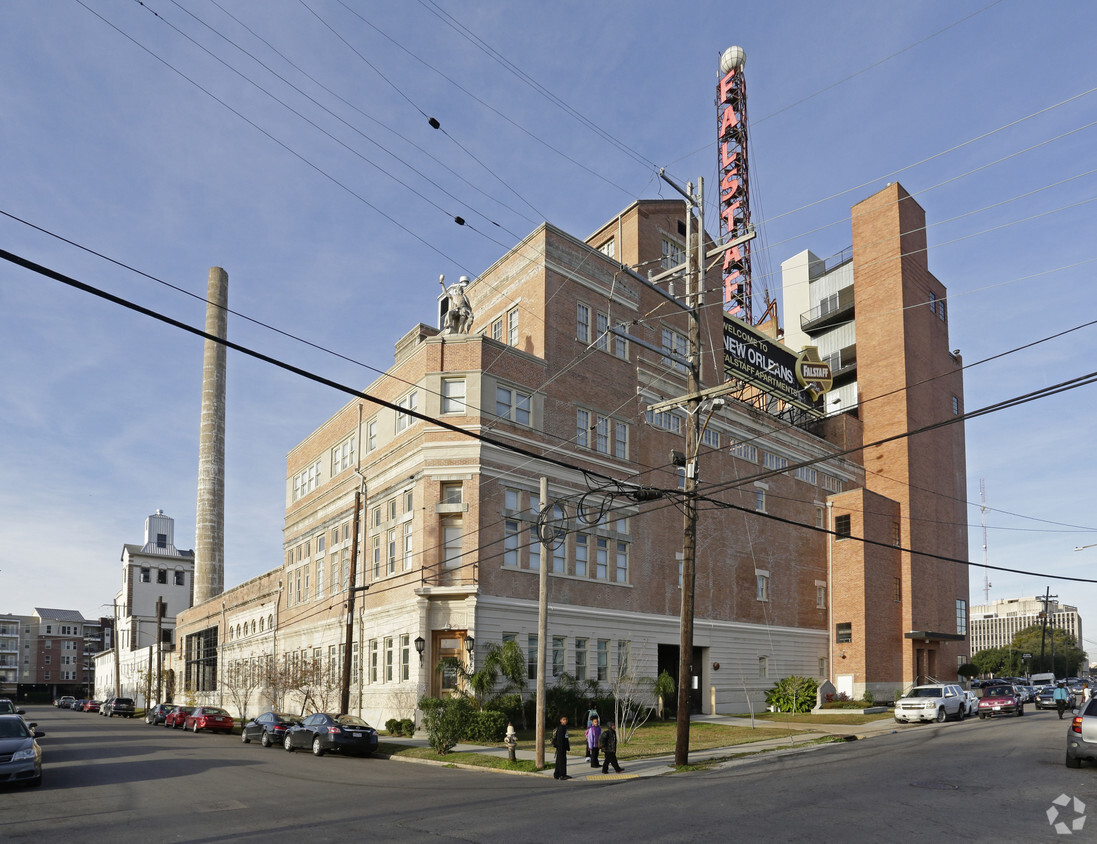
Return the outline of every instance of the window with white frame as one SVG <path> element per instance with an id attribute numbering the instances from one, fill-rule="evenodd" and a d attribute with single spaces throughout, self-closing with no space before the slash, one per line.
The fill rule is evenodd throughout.
<path id="1" fill-rule="evenodd" d="M 440 499 L 440 503 L 445 504 L 461 504 L 463 501 L 462 482 L 443 482 L 439 484 Z"/>
<path id="2" fill-rule="evenodd" d="M 758 459 L 756 446 L 748 443 L 736 443 L 731 446 L 730 451 L 731 455 L 738 457 L 749 462 L 756 463 Z"/>
<path id="3" fill-rule="evenodd" d="M 417 411 L 417 390 L 413 390 L 397 402 L 398 406 L 406 410 Z M 396 417 L 396 429 L 397 433 L 404 431 L 415 421 L 416 418 L 406 413 L 397 412 Z"/>
<path id="4" fill-rule="evenodd" d="M 502 343 L 503 337 L 503 322 L 502 318 L 498 318 L 491 323 L 491 338 Z"/>
<path id="5" fill-rule="evenodd" d="M 576 445 L 584 448 L 589 447 L 589 440 L 591 424 L 590 418 L 591 416 L 590 411 L 578 407 L 576 414 Z"/>
<path id="6" fill-rule="evenodd" d="M 457 413 L 464 413 L 466 409 L 466 378 L 442 378 L 442 395 L 441 410 L 442 414 Z"/>
<path id="7" fill-rule="evenodd" d="M 767 488 L 764 484 L 756 483 L 755 486 L 755 510 L 758 512 L 767 512 L 767 499 L 766 501 Z"/>
<path id="8" fill-rule="evenodd" d="M 508 520 L 504 522 L 505 529 L 504 539 L 503 566 L 516 568 L 520 565 L 519 554 L 520 536 L 519 523 L 517 520 Z"/>
<path id="9" fill-rule="evenodd" d="M 413 524 L 410 520 L 404 523 L 403 544 L 403 571 L 410 571 L 413 567 L 414 560 L 413 557 L 414 539 Z"/>
<path id="10" fill-rule="evenodd" d="M 393 637 L 384 637 L 384 682 L 389 683 L 394 681 L 394 664 L 395 660 L 394 641 Z"/>
<path id="11" fill-rule="evenodd" d="M 397 549 L 398 549 L 397 534 L 397 530 L 389 530 L 387 533 L 387 574 L 391 575 L 395 573 L 396 569 Z"/>
<path id="12" fill-rule="evenodd" d="M 331 473 L 333 476 L 351 467 L 354 463 L 355 438 L 352 436 L 335 446 L 331 451 Z"/>
<path id="13" fill-rule="evenodd" d="M 686 254 L 684 244 L 665 237 L 661 241 L 662 257 L 662 269 L 671 269 L 685 263 L 686 259 Z"/>
<path id="14" fill-rule="evenodd" d="M 371 420 L 366 424 L 367 451 L 374 451 L 377 447 L 377 420 Z"/>
<path id="15" fill-rule="evenodd" d="M 680 372 L 686 372 L 688 368 L 684 362 L 689 356 L 689 348 L 688 339 L 683 335 L 669 328 L 664 327 L 661 332 L 661 347 L 666 353 L 673 354 L 675 359 L 668 356 L 661 359 L 662 364 Z"/>
<path id="16" fill-rule="evenodd" d="M 826 585 L 816 585 L 816 608 L 821 609 L 826 609 Z"/>
<path id="17" fill-rule="evenodd" d="M 609 678 L 608 666 L 609 668 L 609 640 L 600 639 L 597 641 L 596 662 L 596 679 L 601 682 L 607 681 Z"/>
<path id="18" fill-rule="evenodd" d="M 629 427 L 626 423 L 619 421 L 615 421 L 614 426 L 614 456 L 621 459 L 628 459 Z"/>
<path id="19" fill-rule="evenodd" d="M 614 238 L 611 238 L 604 242 L 601 246 L 597 247 L 598 251 L 610 258 L 615 258 L 616 253 L 615 248 L 615 242 Z"/>
<path id="20" fill-rule="evenodd" d="M 314 490 L 320 485 L 321 475 L 321 461 L 317 461 L 294 477 L 293 486 L 293 500 L 296 500 Z"/>
<path id="21" fill-rule="evenodd" d="M 763 465 L 768 469 L 781 470 L 787 468 L 788 464 L 788 458 L 765 451 L 763 451 Z"/>
<path id="22" fill-rule="evenodd" d="M 769 677 L 769 661 L 767 656 L 761 656 L 758 658 L 759 674 L 759 678 L 765 679 Z"/>
<path id="23" fill-rule="evenodd" d="M 609 562 L 609 539 L 604 537 L 595 537 L 595 555 L 594 578 L 601 580 L 608 580 Z"/>
<path id="24" fill-rule="evenodd" d="M 768 571 L 760 571 L 756 570 L 756 599 L 759 601 L 769 601 L 769 581 L 770 577 Z"/>
<path id="25" fill-rule="evenodd" d="M 646 422 L 654 427 L 669 431 L 678 434 L 682 434 L 682 419 L 678 414 L 668 411 L 654 411 L 649 408 L 645 412 L 645 418 Z"/>
<path id="26" fill-rule="evenodd" d="M 591 321 L 591 312 L 590 307 L 582 303 L 577 303 L 577 314 L 576 333 L 577 339 L 585 343 L 590 343 Z"/>
<path id="27" fill-rule="evenodd" d="M 589 537 L 585 534 L 576 534 L 575 539 L 575 575 L 579 577 L 586 577 L 588 573 Z"/>
<path id="28" fill-rule="evenodd" d="M 381 578 L 381 536 L 379 533 L 372 536 L 372 575 L 375 580 Z"/>
<path id="29" fill-rule="evenodd" d="M 448 517 L 442 519 L 441 523 L 443 538 L 442 558 L 443 565 L 447 568 L 455 568 L 461 565 L 463 532 L 461 517 Z"/>
<path id="30" fill-rule="evenodd" d="M 509 420 L 528 427 L 531 423 L 531 394 L 503 386 L 497 386 L 496 415 L 501 418 Z"/>
<path id="31" fill-rule="evenodd" d="M 796 467 L 795 473 L 795 477 L 800 480 L 813 484 L 817 483 L 817 472 L 813 467 L 807 466 Z"/>
<path id="32" fill-rule="evenodd" d="M 509 346 L 517 347 L 519 343 L 519 319 L 518 308 L 514 307 L 507 312 L 507 342 Z"/>
<path id="33" fill-rule="evenodd" d="M 401 634 L 399 638 L 400 652 L 399 677 L 400 681 L 408 681 L 410 677 L 410 634 Z"/>
<path id="34" fill-rule="evenodd" d="M 577 681 L 584 682 L 588 679 L 588 640 L 585 638 L 575 638 L 575 676 Z"/>
<path id="35" fill-rule="evenodd" d="M 616 541 L 616 581 L 619 583 L 629 583 L 629 543 L 622 541 Z"/>
<path id="36" fill-rule="evenodd" d="M 594 434 L 594 450 L 603 454 L 608 454 L 609 450 L 611 421 L 608 417 L 598 415 L 595 419 Z"/>
<path id="37" fill-rule="evenodd" d="M 558 677 L 565 672 L 565 656 L 566 638 L 561 636 L 554 636 L 552 640 L 552 677 Z"/>
<path id="38" fill-rule="evenodd" d="M 720 449 L 720 436 L 718 432 L 712 428 L 706 427 L 701 431 L 701 443 L 715 449 Z"/>
<path id="39" fill-rule="evenodd" d="M 617 357 L 624 360 L 628 360 L 628 341 L 617 333 L 613 333 L 613 354 Z M 619 325 L 615 327 L 619 332 L 627 333 L 627 326 Z"/>
<path id="40" fill-rule="evenodd" d="M 598 311 L 596 314 L 595 329 L 596 330 L 595 343 L 596 348 L 603 351 L 608 351 L 609 345 L 609 334 L 608 329 L 609 323 L 607 315 Z"/>

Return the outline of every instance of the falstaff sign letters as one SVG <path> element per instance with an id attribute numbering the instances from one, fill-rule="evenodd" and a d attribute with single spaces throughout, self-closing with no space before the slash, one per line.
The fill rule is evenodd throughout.
<path id="1" fill-rule="evenodd" d="M 816 347 L 810 346 L 798 354 L 782 344 L 768 337 L 746 323 L 724 314 L 724 363 L 725 377 L 744 381 L 793 406 L 821 415 L 823 411 L 821 397 L 832 385 L 830 366 L 819 359 Z"/>

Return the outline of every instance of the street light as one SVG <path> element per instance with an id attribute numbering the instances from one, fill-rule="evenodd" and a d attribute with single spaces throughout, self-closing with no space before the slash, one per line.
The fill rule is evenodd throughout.
<path id="1" fill-rule="evenodd" d="M 420 658 L 421 667 L 424 659 L 425 640 L 422 636 L 417 636 L 413 643 Z"/>
<path id="2" fill-rule="evenodd" d="M 1076 551 L 1080 551 L 1088 548 L 1097 547 L 1097 543 L 1093 543 L 1095 544 L 1090 544 L 1076 547 L 1072 550 Z"/>
<path id="3" fill-rule="evenodd" d="M 474 661 L 474 655 L 475 639 L 471 636 L 466 636 L 464 646 L 468 656 L 468 666 L 470 671 L 473 667 Z"/>

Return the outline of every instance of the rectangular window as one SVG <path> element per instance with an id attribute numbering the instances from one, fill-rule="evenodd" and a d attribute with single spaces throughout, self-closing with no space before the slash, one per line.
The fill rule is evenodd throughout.
<path id="1" fill-rule="evenodd" d="M 541 544 L 535 527 L 531 526 L 529 530 L 529 543 L 527 547 L 527 551 L 529 560 L 529 570 L 536 571 L 540 570 L 541 550 Z"/>
<path id="2" fill-rule="evenodd" d="M 901 547 L 901 527 L 899 522 L 894 522 L 892 526 L 892 533 L 893 545 L 896 547 Z"/>
<path id="3" fill-rule="evenodd" d="M 608 680 L 608 662 L 609 640 L 598 639 L 597 643 L 596 664 L 596 679 L 601 682 Z"/>
<path id="4" fill-rule="evenodd" d="M 587 577 L 588 548 L 588 537 L 584 534 L 577 534 L 575 538 L 575 575 L 579 577 Z"/>
<path id="5" fill-rule="evenodd" d="M 384 682 L 389 683 L 394 681 L 394 640 L 391 636 L 384 639 L 384 645 L 385 653 L 384 657 L 385 661 L 384 670 Z"/>
<path id="6" fill-rule="evenodd" d="M 618 334 L 614 333 L 613 338 L 613 354 L 617 357 L 623 360 L 628 360 L 628 341 L 623 337 Z M 618 331 L 627 332 L 627 327 L 620 325 L 616 327 Z"/>
<path id="7" fill-rule="evenodd" d="M 567 567 L 566 561 L 567 545 L 565 541 L 561 541 L 553 547 L 552 554 L 552 573 L 562 574 L 566 573 Z"/>
<path id="8" fill-rule="evenodd" d="M 842 492 L 842 484 L 840 480 L 824 473 L 820 473 L 820 486 L 824 489 L 831 492 Z"/>
<path id="9" fill-rule="evenodd" d="M 627 542 L 619 541 L 616 544 L 616 581 L 619 583 L 627 583 L 629 574 L 629 546 Z"/>
<path id="10" fill-rule="evenodd" d="M 766 490 L 765 486 L 756 483 L 755 488 L 755 509 L 759 512 L 767 512 L 766 507 Z"/>
<path id="11" fill-rule="evenodd" d="M 951 402 L 952 404 L 952 412 L 954 416 L 960 415 L 960 404 L 958 396 L 952 396 Z"/>
<path id="12" fill-rule="evenodd" d="M 588 680 L 588 640 L 585 638 L 575 638 L 575 679 L 581 682 Z"/>
<path id="13" fill-rule="evenodd" d="M 615 240 L 611 238 L 598 247 L 598 251 L 610 258 L 615 258 Z"/>
<path id="14" fill-rule="evenodd" d="M 657 412 L 649 409 L 645 411 L 645 421 L 652 426 L 678 434 L 682 434 L 682 420 L 680 416 L 672 412 L 661 411 Z"/>
<path id="15" fill-rule="evenodd" d="M 519 526 L 519 522 L 515 520 L 505 520 L 505 529 L 503 563 L 504 566 L 517 568 L 520 564 L 519 559 L 519 539 L 520 535 Z"/>
<path id="16" fill-rule="evenodd" d="M 528 644 L 527 657 L 527 674 L 529 680 L 537 680 L 538 644 L 538 638 L 536 634 L 529 634 L 527 640 Z"/>
<path id="17" fill-rule="evenodd" d="M 492 339 L 501 342 L 503 338 L 503 322 L 502 317 L 493 321 L 491 325 L 491 335 Z"/>
<path id="18" fill-rule="evenodd" d="M 893 602 L 900 603 L 902 599 L 902 581 L 900 577 L 893 577 Z"/>
<path id="19" fill-rule="evenodd" d="M 576 335 L 579 340 L 585 343 L 590 343 L 590 308 L 586 305 L 581 303 L 577 303 L 577 322 Z"/>
<path id="20" fill-rule="evenodd" d="M 753 463 L 757 463 L 757 448 L 753 444 L 745 443 L 737 443 L 731 446 L 730 451 L 731 455 L 738 457 L 742 459 Z"/>
<path id="21" fill-rule="evenodd" d="M 847 622 L 845 623 L 836 623 L 836 642 L 841 643 L 847 643 L 852 642 L 852 623 Z"/>
<path id="22" fill-rule="evenodd" d="M 630 668 L 630 641 L 626 640 L 618 640 L 617 645 L 618 673 L 618 677 L 625 677 L 629 676 Z"/>
<path id="23" fill-rule="evenodd" d="M 396 530 L 389 530 L 387 538 L 387 574 L 391 575 L 395 573 L 396 569 L 397 551 L 398 547 L 397 540 L 397 534 Z"/>
<path id="24" fill-rule="evenodd" d="M 417 391 L 412 391 L 397 402 L 398 406 L 406 410 L 417 411 Z M 407 429 L 415 420 L 415 418 L 405 413 L 397 412 L 396 417 L 396 432 L 398 433 Z"/>
<path id="25" fill-rule="evenodd" d="M 851 538 L 851 516 L 847 514 L 843 515 L 839 515 L 835 517 L 835 531 L 836 539 L 844 539 Z"/>
<path id="26" fill-rule="evenodd" d="M 967 635 L 967 601 L 963 599 L 956 599 L 956 632 L 960 635 Z"/>
<path id="27" fill-rule="evenodd" d="M 507 313 L 507 344 L 516 348 L 519 344 L 519 315 L 517 307 L 510 309 Z"/>
<path id="28" fill-rule="evenodd" d="M 159 569 L 157 575 L 157 584 L 167 584 L 167 571 L 164 569 Z"/>
<path id="29" fill-rule="evenodd" d="M 714 429 L 706 427 L 701 431 L 701 443 L 715 449 L 720 449 L 720 437 L 718 432 Z"/>
<path id="30" fill-rule="evenodd" d="M 816 607 L 820 609 L 826 609 L 826 587 L 820 585 L 816 587 Z"/>
<path id="31" fill-rule="evenodd" d="M 369 642 L 369 681 L 372 683 L 377 683 L 379 678 L 379 654 L 378 641 L 372 638 Z"/>
<path id="32" fill-rule="evenodd" d="M 462 486 L 461 482 L 442 482 L 439 487 L 440 493 L 440 503 L 445 504 L 459 504 L 463 503 Z"/>
<path id="33" fill-rule="evenodd" d="M 554 636 L 552 640 L 552 677 L 558 677 L 564 672 L 565 664 L 565 651 L 566 641 L 565 637 Z"/>
<path id="34" fill-rule="evenodd" d="M 324 565 L 323 561 L 317 561 L 316 566 L 315 580 L 316 588 L 316 599 L 318 600 L 324 598 Z"/>
<path id="35" fill-rule="evenodd" d="M 496 415 L 501 418 L 510 420 L 522 425 L 529 426 L 531 422 L 531 395 L 520 391 L 500 386 L 497 391 Z"/>
<path id="36" fill-rule="evenodd" d="M 759 601 L 769 601 L 769 578 L 768 574 L 756 573 L 756 599 Z"/>
<path id="37" fill-rule="evenodd" d="M 151 574 L 151 569 L 148 567 L 142 567 L 140 570 L 140 582 L 145 583 L 150 582 Z M 47 628 L 47 634 L 49 631 Z"/>
<path id="38" fill-rule="evenodd" d="M 778 455 L 763 451 L 763 465 L 769 469 L 779 470 L 787 468 L 788 464 L 788 459 Z"/>
<path id="39" fill-rule="evenodd" d="M 466 409 L 466 383 L 464 378 L 443 378 L 442 383 L 442 399 L 441 410 L 442 414 L 455 413 L 464 413 Z"/>
<path id="40" fill-rule="evenodd" d="M 403 551 L 403 571 L 410 571 L 413 567 L 413 546 L 414 542 L 413 523 L 409 521 L 404 524 Z"/>
<path id="41" fill-rule="evenodd" d="M 406 682 L 410 677 L 410 634 L 402 634 L 400 637 L 400 672 L 399 679 Z"/>
<path id="42" fill-rule="evenodd" d="M 606 314 L 597 311 L 595 318 L 595 331 L 596 329 L 595 344 L 596 348 L 603 351 L 608 351 L 608 318 Z"/>
<path id="43" fill-rule="evenodd" d="M 391 521 L 397 517 L 398 509 L 398 505 L 397 500 L 394 498 L 387 503 L 388 520 Z"/>
<path id="44" fill-rule="evenodd" d="M 377 420 L 372 420 L 367 423 L 366 429 L 367 435 L 367 451 L 374 451 L 377 447 Z"/>
<path id="45" fill-rule="evenodd" d="M 813 484 L 817 484 L 817 472 L 815 468 L 811 467 L 798 467 L 795 471 L 795 477 L 800 480 Z"/>
<path id="46" fill-rule="evenodd" d="M 594 447 L 597 452 L 604 454 L 609 454 L 609 434 L 611 422 L 607 417 L 597 416 L 595 424 L 595 434 Z"/>
<path id="47" fill-rule="evenodd" d="M 520 508 L 520 500 L 521 494 L 519 490 L 508 488 L 504 490 L 504 510 L 511 512 L 517 512 Z"/>
<path id="48" fill-rule="evenodd" d="M 674 268 L 686 263 L 686 254 L 684 245 L 668 238 L 663 238 L 661 243 L 662 253 L 662 268 L 666 270 Z"/>
<path id="49" fill-rule="evenodd" d="M 174 584 L 180 586 L 185 585 L 185 573 L 182 571 L 176 571 L 174 574 Z"/>
<path id="50" fill-rule="evenodd" d="M 668 355 L 660 359 L 663 365 L 680 372 L 686 372 L 688 368 L 684 361 L 689 359 L 689 345 L 686 337 L 668 328 L 663 328 L 661 332 L 661 347 Z M 669 355 L 674 355 L 673 359 Z"/>
<path id="51" fill-rule="evenodd" d="M 354 463 L 354 438 L 352 437 L 333 448 L 331 452 L 331 475 L 333 476 L 351 467 Z"/>
<path id="52" fill-rule="evenodd" d="M 447 518 L 442 520 L 443 546 L 443 565 L 447 568 L 455 568 L 461 565 L 462 552 L 462 518 Z"/>
<path id="53" fill-rule="evenodd" d="M 621 459 L 628 459 L 628 424 L 617 421 L 615 425 L 614 456 Z"/>
<path id="54" fill-rule="evenodd" d="M 341 553 L 341 571 L 342 575 L 341 579 L 343 592 L 347 591 L 349 587 L 349 549 L 344 549 Z"/>
<path id="55" fill-rule="evenodd" d="M 768 666 L 768 656 L 762 656 L 758 658 L 759 672 L 759 678 L 765 679 L 769 677 Z"/>
<path id="56" fill-rule="evenodd" d="M 929 294 L 929 308 L 931 313 L 936 314 L 936 301 L 937 301 L 935 293 L 931 292 Z"/>
<path id="57" fill-rule="evenodd" d="M 590 422 L 590 412 L 583 409 L 577 409 L 576 414 L 576 445 L 580 447 L 588 447 L 589 442 Z"/>
<path id="58" fill-rule="evenodd" d="M 372 576 L 374 580 L 380 579 L 381 575 L 381 534 L 375 534 L 372 538 Z"/>
<path id="59" fill-rule="evenodd" d="M 596 537 L 595 578 L 602 580 L 608 580 L 608 560 L 609 540 L 603 537 Z"/>

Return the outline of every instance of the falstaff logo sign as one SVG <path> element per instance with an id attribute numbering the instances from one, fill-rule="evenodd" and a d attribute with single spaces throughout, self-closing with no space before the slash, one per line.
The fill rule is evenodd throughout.
<path id="1" fill-rule="evenodd" d="M 829 365 L 821 361 L 815 347 L 807 347 L 798 354 L 742 321 L 724 314 L 724 363 L 725 377 L 744 381 L 791 405 L 822 415 L 821 397 L 833 384 Z"/>

